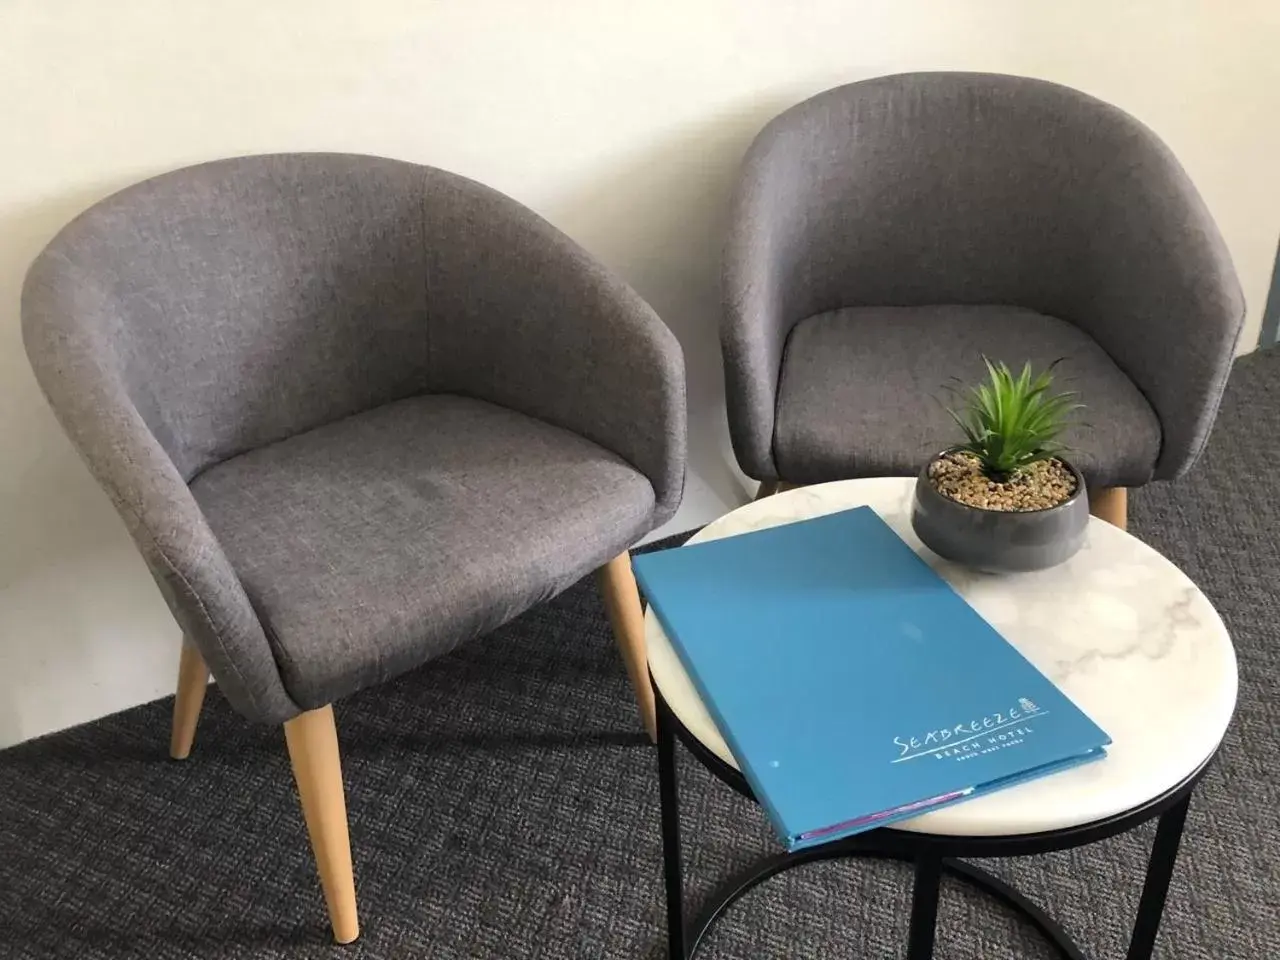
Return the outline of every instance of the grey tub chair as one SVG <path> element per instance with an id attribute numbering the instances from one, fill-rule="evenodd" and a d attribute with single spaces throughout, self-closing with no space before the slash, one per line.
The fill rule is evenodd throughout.
<path id="1" fill-rule="evenodd" d="M 1041 365 L 1066 357 L 1059 369 L 1089 408 L 1068 439 L 1089 486 L 1096 513 L 1124 526 L 1125 488 L 1185 473 L 1198 455 L 1210 431 L 1244 316 L 1244 303 L 1227 251 L 1203 202 L 1169 149 L 1146 127 L 1115 107 L 1060 85 L 1012 76 L 926 72 L 885 77 L 832 89 L 784 112 L 765 128 L 748 152 L 737 188 L 725 258 L 722 338 L 731 435 L 740 466 L 769 492 L 777 487 L 860 476 L 911 475 L 957 435 L 937 397 L 950 376 L 979 377 L 982 356 Z"/>
<path id="2" fill-rule="evenodd" d="M 222 160 L 156 177 L 100 202 L 65 228 L 31 266 L 23 293 L 23 337 L 38 380 L 66 431 L 121 514 L 186 637 L 174 714 L 172 754 L 188 755 L 210 670 L 232 707 L 253 720 L 282 725 L 336 940 L 351 941 L 359 928 L 332 701 L 411 669 L 500 624 L 596 569 L 647 728 L 654 729 L 640 609 L 627 548 L 674 513 L 682 493 L 686 450 L 682 354 L 674 337 L 640 298 L 551 226 L 509 198 L 462 177 L 414 164 L 362 156 L 303 154 Z"/>

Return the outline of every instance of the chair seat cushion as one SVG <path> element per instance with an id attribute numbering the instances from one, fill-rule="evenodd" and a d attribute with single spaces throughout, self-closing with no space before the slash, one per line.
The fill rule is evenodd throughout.
<path id="1" fill-rule="evenodd" d="M 575 434 L 495 405 L 456 396 L 417 396 L 358 414 L 222 462 L 197 477 L 190 486 L 267 629 L 286 689 L 298 705 L 308 710 L 414 667 L 496 627 L 561 590 L 634 543 L 649 530 L 656 498 L 648 480 L 625 461 Z"/>
<path id="2" fill-rule="evenodd" d="M 781 372 L 773 448 L 782 479 L 803 484 L 851 477 L 913 475 L 934 454 L 962 438 L 943 406 L 957 402 L 945 389 L 955 376 L 968 385 L 985 376 L 983 355 L 1019 369 L 1028 360 L 1038 369 L 1062 358 L 1055 375 L 1056 388 L 1077 391 L 1086 407 L 1062 440 L 1072 449 L 1067 454 L 1092 485 L 1137 486 L 1150 480 L 1161 445 L 1161 428 L 1152 407 L 1129 379 L 1090 336 L 1065 321 L 1014 306 L 947 306 L 850 308 L 817 315 L 797 323 L 788 340 Z"/>

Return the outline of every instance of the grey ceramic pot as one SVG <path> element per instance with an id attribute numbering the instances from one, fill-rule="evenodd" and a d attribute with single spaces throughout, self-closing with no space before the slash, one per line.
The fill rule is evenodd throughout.
<path id="1" fill-rule="evenodd" d="M 1089 517 L 1088 499 L 1083 478 L 1074 465 L 1067 464 L 1077 479 L 1077 491 L 1070 500 L 1051 508 L 1036 511 L 1008 512 L 971 507 L 952 500 L 939 493 L 927 476 L 931 460 L 917 477 L 911 524 L 923 543 L 943 558 L 983 571 L 1003 573 L 1039 570 L 1061 563 L 1076 553 L 1083 544 Z"/>

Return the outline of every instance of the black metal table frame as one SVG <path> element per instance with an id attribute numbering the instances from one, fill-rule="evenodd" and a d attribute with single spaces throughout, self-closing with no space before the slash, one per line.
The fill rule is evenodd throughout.
<path id="1" fill-rule="evenodd" d="M 1031 922 L 1067 960 L 1088 960 L 1060 924 L 1041 908 L 998 877 L 958 858 L 1036 855 L 1083 846 L 1123 833 L 1159 816 L 1159 820 L 1126 960 L 1150 960 L 1175 865 L 1190 798 L 1212 757 L 1178 785 L 1141 806 L 1101 821 L 1034 834 L 999 836 L 947 837 L 883 828 L 798 851 L 768 856 L 726 881 L 702 907 L 692 923 L 685 924 L 675 747 L 677 739 L 717 778 L 754 803 L 754 795 L 742 773 L 712 752 L 681 724 L 654 683 L 658 722 L 658 759 L 669 956 L 673 960 L 692 960 L 710 928 L 735 901 L 755 886 L 782 872 L 807 863 L 839 858 L 890 859 L 914 864 L 914 887 L 908 939 L 908 960 L 928 960 L 932 957 L 941 877 L 945 872 L 997 898 Z"/>

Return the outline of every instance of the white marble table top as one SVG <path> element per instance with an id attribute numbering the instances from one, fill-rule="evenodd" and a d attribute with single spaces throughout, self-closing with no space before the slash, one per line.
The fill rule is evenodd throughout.
<path id="1" fill-rule="evenodd" d="M 943 561 L 922 545 L 909 526 L 913 479 L 872 479 L 844 481 L 797 489 L 743 506 L 705 527 L 690 542 L 710 540 L 864 505 L 870 506 L 967 599 L 970 604 L 1112 736 L 1107 759 L 897 823 L 894 828 L 945 836 L 1021 835 L 1089 823 L 1139 807 L 1182 782 L 1215 751 L 1233 714 L 1238 689 L 1235 652 L 1220 617 L 1196 586 L 1167 559 L 1132 536 L 1100 520 L 1091 519 L 1084 549 L 1063 565 L 1041 572 L 1009 575 L 982 574 Z M 652 610 L 645 615 L 648 657 L 653 680 L 679 721 L 713 753 L 736 767 L 735 760 L 692 685 Z"/>

